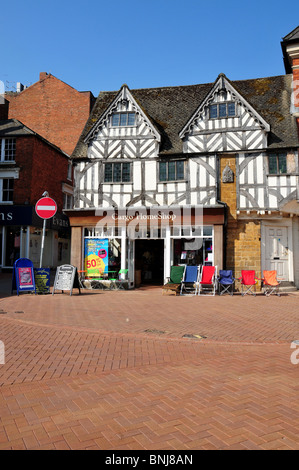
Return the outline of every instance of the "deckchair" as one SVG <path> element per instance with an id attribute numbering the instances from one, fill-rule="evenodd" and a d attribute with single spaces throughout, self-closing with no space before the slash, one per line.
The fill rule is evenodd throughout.
<path id="1" fill-rule="evenodd" d="M 269 271 L 264 269 L 263 273 L 263 277 L 262 282 L 263 280 L 264 293 L 267 297 L 273 294 L 280 296 L 280 292 L 279 289 L 281 282 L 281 281 L 277 279 L 277 271 L 275 270 Z"/>
<path id="2" fill-rule="evenodd" d="M 220 270 L 219 273 L 218 282 L 219 290 L 219 294 L 222 295 L 227 292 L 231 295 L 233 295 L 233 290 L 235 278 L 234 279 L 232 270 Z"/>
<path id="3" fill-rule="evenodd" d="M 166 293 L 168 291 L 174 292 L 176 294 L 174 295 L 179 294 L 182 280 L 184 276 L 185 266 L 171 266 L 170 276 L 167 280 L 166 284 L 162 287 L 162 294 Z"/>
<path id="4" fill-rule="evenodd" d="M 258 279 L 257 278 L 254 270 L 242 270 L 241 273 L 241 277 L 238 279 L 241 280 L 241 292 L 242 296 L 248 295 L 252 295 L 256 296 L 256 284 Z"/>
<path id="5" fill-rule="evenodd" d="M 198 290 L 198 285 L 200 270 L 200 266 L 186 266 L 186 268 L 184 272 L 184 277 L 181 283 L 181 286 L 180 295 L 196 295 Z"/>
<path id="6" fill-rule="evenodd" d="M 199 284 L 198 296 L 208 292 L 211 292 L 211 294 L 205 294 L 208 295 L 212 295 L 214 296 L 216 292 L 217 282 L 217 266 L 204 266 L 202 267 L 201 278 Z"/>

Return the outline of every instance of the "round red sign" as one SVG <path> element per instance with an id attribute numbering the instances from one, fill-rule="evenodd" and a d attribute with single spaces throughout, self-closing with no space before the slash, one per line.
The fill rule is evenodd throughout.
<path id="1" fill-rule="evenodd" d="M 39 217 L 43 219 L 47 219 L 51 218 L 56 214 L 57 210 L 57 205 L 55 201 L 52 198 L 48 197 L 42 197 L 36 204 L 35 209 L 36 213 Z"/>

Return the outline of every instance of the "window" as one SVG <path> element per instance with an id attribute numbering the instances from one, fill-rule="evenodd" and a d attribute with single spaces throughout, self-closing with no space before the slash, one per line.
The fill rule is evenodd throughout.
<path id="1" fill-rule="evenodd" d="M 233 102 L 227 102 L 225 103 L 213 104 L 209 106 L 209 115 L 210 119 L 233 117 L 236 115 L 236 110 L 235 103 Z"/>
<path id="2" fill-rule="evenodd" d="M 4 179 L 0 179 L 0 202 L 13 202 L 13 197 L 14 179 L 12 178 L 2 178 Z"/>
<path id="3" fill-rule="evenodd" d="M 73 196 L 70 194 L 64 193 L 63 196 L 63 209 L 72 209 L 73 207 Z"/>
<path id="4" fill-rule="evenodd" d="M 111 120 L 111 124 L 113 127 L 130 126 L 134 126 L 135 124 L 135 113 L 130 112 L 126 112 L 124 113 L 113 113 L 112 116 Z"/>
<path id="5" fill-rule="evenodd" d="M 15 159 L 16 144 L 16 140 L 13 138 L 9 138 L 5 139 L 1 139 L 0 142 L 1 143 L 0 148 L 0 160 L 1 162 L 14 161 Z"/>
<path id="6" fill-rule="evenodd" d="M 131 163 L 106 163 L 105 165 L 105 169 L 104 182 L 120 183 L 131 182 Z"/>
<path id="7" fill-rule="evenodd" d="M 287 157 L 285 153 L 280 153 L 278 154 L 270 154 L 268 157 L 269 170 L 269 174 L 286 174 L 287 172 Z"/>
<path id="8" fill-rule="evenodd" d="M 175 161 L 161 162 L 159 164 L 159 180 L 162 181 L 170 181 L 183 180 L 184 178 L 184 161 L 180 160 Z"/>

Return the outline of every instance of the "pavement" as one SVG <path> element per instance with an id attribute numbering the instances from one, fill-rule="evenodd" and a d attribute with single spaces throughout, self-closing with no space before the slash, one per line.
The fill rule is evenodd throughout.
<path id="1" fill-rule="evenodd" d="M 162 295 L 161 287 L 150 287 L 127 291 L 74 290 L 71 296 L 69 292 L 41 295 L 26 293 L 11 295 L 11 274 L 0 274 L 0 339 L 5 355 L 0 368 L 0 450 L 64 450 L 150 451 L 241 450 L 299 450 L 299 345 L 293 342 L 299 339 L 299 292 L 267 297 L 259 294 L 255 297 L 236 295 L 232 296 L 196 297 Z"/>

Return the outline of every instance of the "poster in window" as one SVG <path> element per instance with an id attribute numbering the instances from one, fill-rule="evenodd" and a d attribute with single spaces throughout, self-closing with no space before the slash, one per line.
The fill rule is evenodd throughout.
<path id="1" fill-rule="evenodd" d="M 84 268 L 87 273 L 86 274 L 87 277 L 95 277 L 108 272 L 108 239 L 85 238 L 84 257 Z"/>

